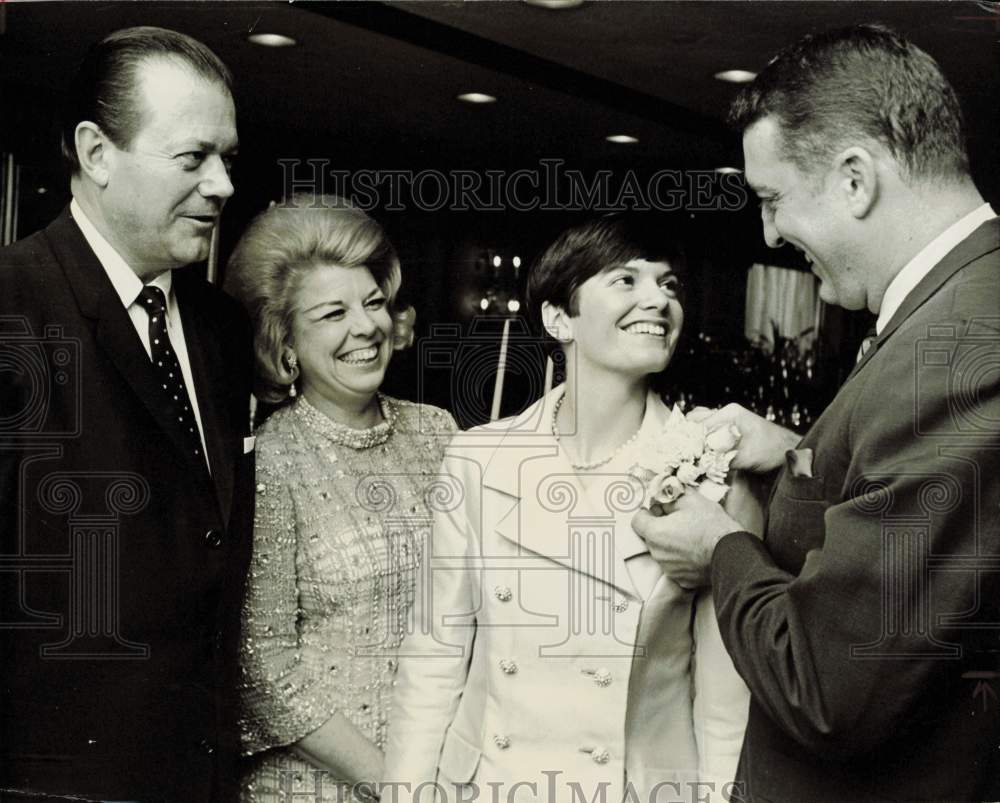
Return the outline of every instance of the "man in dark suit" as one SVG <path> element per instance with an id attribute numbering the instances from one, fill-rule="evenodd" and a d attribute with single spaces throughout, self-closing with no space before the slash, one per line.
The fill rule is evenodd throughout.
<path id="1" fill-rule="evenodd" d="M 821 298 L 849 309 L 867 308 L 877 315 L 875 334 L 837 397 L 802 440 L 734 405 L 707 418 L 709 429 L 732 421 L 743 433 L 736 466 L 763 472 L 779 468 L 762 543 L 699 494 L 686 494 L 661 517 L 639 513 L 634 523 L 668 573 L 688 586 L 711 583 L 723 639 L 753 696 L 735 799 L 758 801 L 967 801 L 1000 799 L 1000 712 L 994 687 L 1000 677 L 1000 445 L 1000 223 L 970 179 L 957 98 L 933 58 L 883 27 L 861 26 L 808 38 L 778 55 L 736 101 L 731 117 L 743 134 L 747 182 L 761 199 L 764 236 L 771 247 L 788 242 L 803 252 L 821 282 Z"/>
<path id="2" fill-rule="evenodd" d="M 240 609 L 251 542 L 253 458 L 247 423 L 252 355 L 250 325 L 236 303 L 183 266 L 206 259 L 222 205 L 233 192 L 228 165 L 237 143 L 230 71 L 203 44 L 170 30 L 138 28 L 112 33 L 88 53 L 70 95 L 62 147 L 71 169 L 72 205 L 46 229 L 0 252 L 0 624 L 0 794 L 16 798 L 213 802 L 234 798 L 238 743 L 235 708 Z"/>

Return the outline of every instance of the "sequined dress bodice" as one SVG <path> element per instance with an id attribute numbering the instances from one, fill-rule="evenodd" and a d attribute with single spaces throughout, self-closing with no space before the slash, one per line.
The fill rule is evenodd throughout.
<path id="1" fill-rule="evenodd" d="M 454 423 L 444 410 L 381 397 L 385 422 L 361 431 L 336 424 L 302 398 L 272 415 L 257 434 L 257 495 L 253 559 L 244 614 L 241 729 L 245 752 L 251 755 L 242 799 L 262 803 L 284 799 L 290 791 L 315 790 L 311 767 L 284 748 L 321 726 L 335 712 L 339 712 L 382 749 L 385 740 L 397 651 L 403 637 L 420 559 L 420 544 L 432 517 L 425 503 Z M 339 800 L 334 777 L 325 776 L 319 800 Z"/>

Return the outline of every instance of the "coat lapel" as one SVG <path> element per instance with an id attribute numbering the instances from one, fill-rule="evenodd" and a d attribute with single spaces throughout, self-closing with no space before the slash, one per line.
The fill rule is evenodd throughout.
<path id="1" fill-rule="evenodd" d="M 856 374 L 869 362 L 880 347 L 899 327 L 907 319 L 926 302 L 953 276 L 960 270 L 983 255 L 1000 247 L 1000 218 L 995 218 L 984 223 L 946 255 L 916 286 L 905 298 L 899 308 L 849 375 L 848 380 Z"/>
<path id="2" fill-rule="evenodd" d="M 217 320 L 204 303 L 204 294 L 198 292 L 200 281 L 183 271 L 175 271 L 173 277 L 184 333 L 213 480 L 225 525 L 228 526 L 234 485 L 236 447 L 237 437 L 228 420 L 225 403 L 230 389 L 227 379 L 227 365 L 222 349 L 223 336 L 217 329 Z"/>
<path id="3" fill-rule="evenodd" d="M 169 406 L 150 360 L 121 301 L 103 268 L 67 209 L 46 230 L 46 237 L 62 268 L 84 316 L 94 321 L 96 342 L 178 451 L 194 470 L 203 472 L 207 481 L 208 473 L 203 461 L 199 461 L 189 454 L 182 432 L 175 425 L 169 412 Z"/>
<path id="4" fill-rule="evenodd" d="M 594 492 L 585 490 L 548 430 L 552 406 L 562 393 L 560 386 L 510 423 L 511 431 L 518 433 L 503 438 L 483 474 L 484 510 L 496 533 L 517 547 L 558 563 L 573 571 L 590 576 L 633 596 L 639 596 L 625 565 L 618 542 L 623 524 L 631 535 L 630 517 L 603 505 L 603 498 L 596 501 Z M 525 432 L 525 421 L 534 422 L 533 432 Z"/>

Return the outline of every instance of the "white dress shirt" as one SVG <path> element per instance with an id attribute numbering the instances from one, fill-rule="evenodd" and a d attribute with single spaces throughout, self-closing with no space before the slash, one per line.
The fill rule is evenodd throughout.
<path id="1" fill-rule="evenodd" d="M 149 316 L 144 305 L 137 303 L 138 297 L 144 286 L 142 281 L 110 243 L 97 230 L 74 198 L 69 206 L 71 214 L 101 264 L 126 310 L 148 356 L 152 359 L 149 337 Z M 203 427 L 180 314 L 175 295 L 172 291 L 172 271 L 166 271 L 148 283 L 162 290 L 167 301 L 167 326 L 169 338 L 179 362 L 199 431 L 203 454 L 208 463 L 208 458 Z"/>
<path id="2" fill-rule="evenodd" d="M 949 227 L 927 245 L 902 268 L 889 284 L 884 295 L 876 323 L 876 333 L 880 334 L 907 296 L 917 285 L 951 250 L 975 231 L 981 224 L 997 216 L 988 203 L 984 203 Z"/>

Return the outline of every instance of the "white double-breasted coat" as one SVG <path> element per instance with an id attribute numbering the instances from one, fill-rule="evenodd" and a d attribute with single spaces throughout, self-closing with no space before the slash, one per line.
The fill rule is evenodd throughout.
<path id="1" fill-rule="evenodd" d="M 468 800 L 508 803 L 582 801 L 601 803 L 717 800 L 734 775 L 747 715 L 748 694 L 722 645 L 709 595 L 686 592 L 662 574 L 629 523 L 643 496 L 640 484 L 625 473 L 631 461 L 627 450 L 600 471 L 574 471 L 551 432 L 552 410 L 564 390 L 561 385 L 519 416 L 457 434 L 446 451 L 434 525 L 426 545 L 410 631 L 402 645 L 392 707 L 385 776 L 398 800 L 418 790 L 420 799 Z M 636 447 L 662 427 L 669 410 L 651 392 Z"/>

